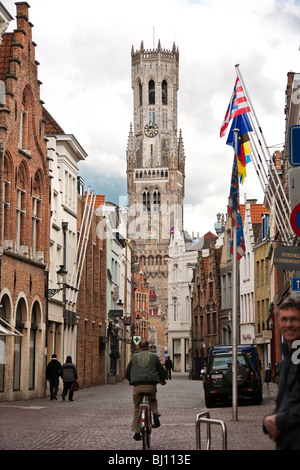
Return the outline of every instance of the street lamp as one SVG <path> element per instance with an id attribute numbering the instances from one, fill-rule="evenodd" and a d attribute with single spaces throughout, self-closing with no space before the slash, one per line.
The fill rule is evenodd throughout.
<path id="1" fill-rule="evenodd" d="M 66 271 L 64 265 L 60 265 L 60 269 L 57 272 L 57 284 L 60 285 L 61 283 L 62 287 L 57 288 L 53 289 L 48 289 L 48 298 L 51 298 L 59 292 L 65 289 L 66 288 L 68 288 L 72 290 L 78 291 L 79 290 L 74 287 L 69 285 L 65 282 L 68 271 Z"/>

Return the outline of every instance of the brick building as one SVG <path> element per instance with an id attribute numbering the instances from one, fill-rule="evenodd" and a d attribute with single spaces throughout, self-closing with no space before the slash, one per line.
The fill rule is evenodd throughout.
<path id="1" fill-rule="evenodd" d="M 192 306 L 192 339 L 193 375 L 197 377 L 200 373 L 201 369 L 207 360 L 208 352 L 210 347 L 220 344 L 220 323 L 221 301 L 220 265 L 223 248 L 218 241 L 218 237 L 209 231 L 204 237 L 203 247 L 199 250 L 197 263 L 194 275 L 194 284 Z"/>
<path id="2" fill-rule="evenodd" d="M 106 252 L 106 238 L 98 236 L 97 230 L 97 226 L 101 219 L 100 213 L 93 210 L 89 235 L 83 262 L 81 276 L 79 271 L 79 275 L 80 287 L 76 306 L 77 326 L 77 364 L 79 379 L 81 385 L 87 387 L 106 383 L 106 371 L 105 367 L 107 339 L 106 334 L 106 275 L 107 271 Z M 86 193 L 82 196 L 79 192 L 78 197 L 78 231 L 83 229 L 84 224 L 82 221 L 84 217 L 87 197 L 92 204 L 92 198 Z M 94 209 L 100 207 L 104 201 L 104 196 L 96 194 L 95 198 Z"/>
<path id="3" fill-rule="evenodd" d="M 1 252 L 1 318 L 23 336 L 8 336 L 1 340 L 1 348 L 5 355 L 5 359 L 0 366 L 0 400 L 39 397 L 45 393 L 45 340 L 47 301 L 45 293 L 47 286 L 47 269 L 49 265 L 49 222 L 50 218 L 49 177 L 46 143 L 44 137 L 43 111 L 40 95 L 40 82 L 38 78 L 38 63 L 35 58 L 35 44 L 32 39 L 32 25 L 29 20 L 29 5 L 25 2 L 17 2 L 16 7 L 17 28 L 12 32 L 3 34 L 0 49 L 0 79 L 3 86 L 2 102 L 0 108 L 1 178 L 0 240 Z"/>

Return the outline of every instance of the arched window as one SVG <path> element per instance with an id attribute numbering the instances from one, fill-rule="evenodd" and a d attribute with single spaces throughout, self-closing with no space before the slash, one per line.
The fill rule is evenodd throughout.
<path id="1" fill-rule="evenodd" d="M 16 391 L 20 390 L 21 378 L 21 367 L 22 345 L 22 336 L 16 336 L 14 346 L 14 358 L 13 381 L 13 390 Z M 17 307 L 16 316 L 16 327 L 19 332 L 23 329 L 24 325 L 22 318 L 22 305 L 23 301 L 20 300 Z"/>
<path id="2" fill-rule="evenodd" d="M 150 212 L 150 194 L 149 190 L 144 190 L 143 195 L 143 208 L 144 212 Z"/>
<path id="3" fill-rule="evenodd" d="M 153 193 L 153 206 L 154 211 L 158 212 L 160 208 L 161 200 L 161 196 L 160 191 L 156 189 Z"/>
<path id="4" fill-rule="evenodd" d="M 163 80 L 162 85 L 162 103 L 163 105 L 167 105 L 168 103 L 168 85 L 166 80 Z"/>
<path id="5" fill-rule="evenodd" d="M 149 101 L 149 105 L 154 105 L 155 103 L 155 82 L 151 79 L 148 84 L 148 91 Z"/>
<path id="6" fill-rule="evenodd" d="M 36 347 L 36 341 L 37 321 L 36 304 L 34 304 L 32 312 L 31 320 L 30 339 L 29 363 L 29 390 L 33 390 L 35 386 L 35 369 Z"/>
<path id="7" fill-rule="evenodd" d="M 9 240 L 10 229 L 11 217 L 10 213 L 11 201 L 11 176 L 9 160 L 6 154 L 4 158 L 3 182 L 2 198 L 3 210 L 3 240 Z"/>
<path id="8" fill-rule="evenodd" d="M 140 79 L 139 82 L 139 105 L 142 106 L 143 99 L 142 98 L 142 85 Z"/>
<path id="9" fill-rule="evenodd" d="M 21 149 L 30 155 L 29 144 L 29 133 L 31 122 L 30 109 L 31 111 L 29 90 L 25 88 L 22 99 L 22 106 L 20 114 L 19 140 L 19 149 Z"/>
<path id="10" fill-rule="evenodd" d="M 26 177 L 26 168 L 24 163 L 21 163 L 19 167 L 17 181 L 17 194 L 16 217 L 16 251 L 19 252 L 22 245 L 25 245 L 25 223 L 26 209 L 25 211 L 26 205 L 26 188 L 27 184 Z"/>

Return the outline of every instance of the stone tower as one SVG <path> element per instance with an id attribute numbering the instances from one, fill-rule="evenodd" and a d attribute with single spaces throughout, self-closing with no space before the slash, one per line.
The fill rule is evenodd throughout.
<path id="1" fill-rule="evenodd" d="M 135 261 L 142 263 L 149 287 L 149 319 L 150 323 L 149 340 L 157 347 L 157 351 L 162 360 L 167 342 L 166 330 L 168 309 L 168 253 L 170 237 L 174 230 L 183 230 L 183 206 L 185 175 L 185 157 L 181 131 L 178 136 L 177 121 L 178 114 L 177 97 L 179 86 L 179 52 L 174 43 L 172 50 L 162 49 L 159 40 L 157 50 L 145 50 L 142 40 L 140 50 L 135 51 L 133 47 L 131 53 L 131 67 L 133 98 L 133 124 L 130 128 L 127 150 L 127 188 L 129 201 L 129 218 L 128 237 L 134 240 Z"/>

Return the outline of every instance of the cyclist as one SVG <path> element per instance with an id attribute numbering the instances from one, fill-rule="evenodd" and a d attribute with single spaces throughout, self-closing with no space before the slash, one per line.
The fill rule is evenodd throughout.
<path id="1" fill-rule="evenodd" d="M 158 409 L 158 404 L 156 396 L 158 382 L 165 386 L 166 382 L 166 372 L 157 355 L 149 351 L 149 344 L 147 340 L 142 339 L 139 344 L 139 352 L 133 355 L 126 369 L 126 377 L 130 384 L 133 385 L 133 397 L 134 411 L 132 427 L 134 434 L 133 438 L 136 440 L 141 440 L 138 423 L 139 417 L 139 406 L 143 397 L 142 393 L 149 393 L 149 399 L 154 421 L 154 427 L 159 427 L 160 425 Z"/>

